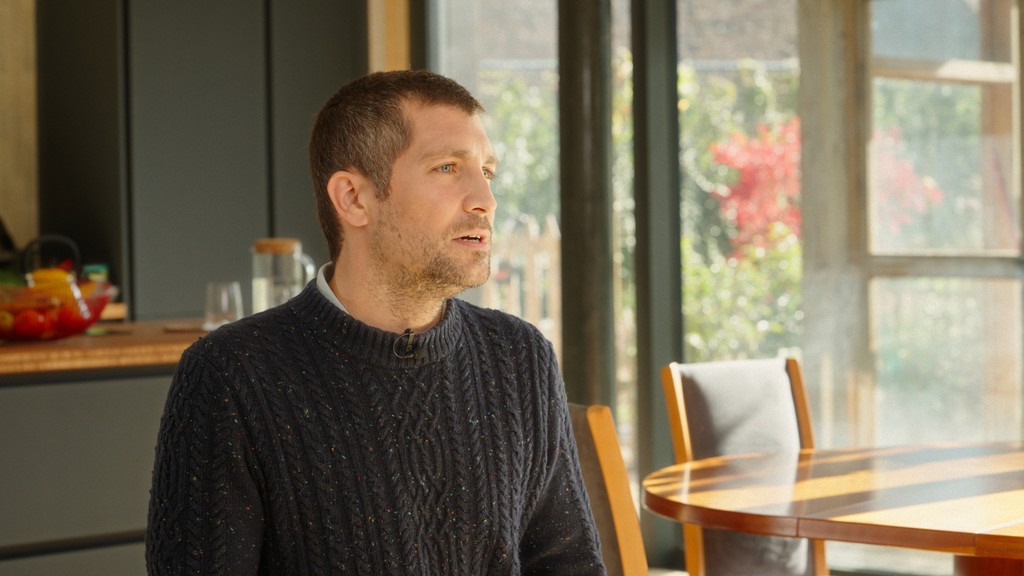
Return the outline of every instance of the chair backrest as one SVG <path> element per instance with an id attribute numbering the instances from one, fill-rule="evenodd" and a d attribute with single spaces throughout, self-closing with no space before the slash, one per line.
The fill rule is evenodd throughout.
<path id="1" fill-rule="evenodd" d="M 570 403 L 569 409 L 582 472 L 591 507 L 601 540 L 602 554 L 609 576 L 646 576 L 649 571 L 637 512 L 633 499 L 627 472 L 610 408 L 602 405 L 583 405 Z"/>
<path id="2" fill-rule="evenodd" d="M 798 360 L 790 359 L 741 360 L 684 364 L 672 363 L 662 369 L 662 380 L 669 416 L 676 462 L 680 463 L 717 456 L 770 451 L 793 451 L 814 446 L 810 414 Z M 817 576 L 827 574 L 823 542 L 745 534 L 684 524 L 684 543 L 688 572 L 693 576 L 752 574 L 779 576 Z"/>

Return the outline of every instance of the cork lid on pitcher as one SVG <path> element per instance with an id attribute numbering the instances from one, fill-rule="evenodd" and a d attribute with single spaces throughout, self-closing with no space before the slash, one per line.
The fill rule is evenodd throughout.
<path id="1" fill-rule="evenodd" d="M 300 241 L 296 238 L 276 237 L 269 237 L 255 240 L 253 246 L 253 251 L 257 253 L 266 254 L 290 254 L 296 251 L 301 245 Z"/>

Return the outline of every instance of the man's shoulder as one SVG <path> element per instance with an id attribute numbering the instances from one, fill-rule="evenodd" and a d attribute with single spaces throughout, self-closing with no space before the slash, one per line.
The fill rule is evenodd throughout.
<path id="1" fill-rule="evenodd" d="M 176 369 L 176 379 L 190 389 L 198 387 L 210 391 L 220 390 L 224 388 L 247 389 L 280 377 L 286 371 L 293 369 L 297 362 L 315 355 L 296 352 L 308 345 L 308 339 L 295 334 L 296 324 L 284 311 L 271 310 L 224 325 L 200 337 L 183 352 Z"/>
<path id="2" fill-rule="evenodd" d="M 519 317 L 503 311 L 484 307 L 462 300 L 456 300 L 456 304 L 460 307 L 460 311 L 467 323 L 485 326 L 509 336 L 518 335 L 523 338 L 546 340 L 541 330 L 533 324 Z"/>
<path id="3" fill-rule="evenodd" d="M 295 328 L 295 318 L 285 307 L 278 307 L 243 318 L 222 326 L 202 336 L 190 346 L 189 352 L 194 355 L 220 355 L 234 351 L 265 348 L 278 348 L 282 342 L 282 335 Z"/>

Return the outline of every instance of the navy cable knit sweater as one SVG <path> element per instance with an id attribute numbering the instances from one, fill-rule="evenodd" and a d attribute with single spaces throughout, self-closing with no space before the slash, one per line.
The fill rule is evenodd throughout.
<path id="1" fill-rule="evenodd" d="M 257 575 L 604 574 L 597 537 L 580 474 L 561 381 L 550 345 L 532 326 L 508 315 L 452 299 L 440 324 L 412 340 L 412 357 L 402 358 L 407 338 L 366 326 L 327 301 L 313 283 L 289 303 L 226 326 L 197 341 L 183 356 L 169 393 L 156 452 L 146 549 L 149 574 Z"/>

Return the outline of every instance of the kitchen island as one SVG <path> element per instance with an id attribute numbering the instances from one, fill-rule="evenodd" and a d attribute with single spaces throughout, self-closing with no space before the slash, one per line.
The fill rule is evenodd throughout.
<path id="1" fill-rule="evenodd" d="M 184 349 L 204 334 L 197 322 L 100 323 L 91 333 L 48 342 L 0 342 L 0 515 L 0 573 L 9 576 L 104 574 L 112 576 L 144 574 L 143 543 L 155 439 L 172 372 Z"/>

